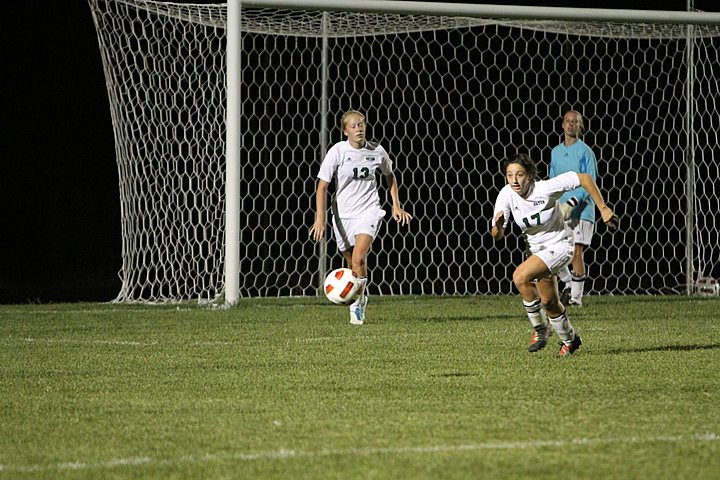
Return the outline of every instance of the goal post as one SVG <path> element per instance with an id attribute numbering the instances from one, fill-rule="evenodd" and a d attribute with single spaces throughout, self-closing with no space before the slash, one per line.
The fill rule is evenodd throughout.
<path id="1" fill-rule="evenodd" d="M 241 213 L 240 204 L 240 191 L 241 177 L 240 173 L 241 159 L 241 140 L 240 136 L 242 111 L 242 79 L 241 75 L 242 67 L 241 36 L 242 17 L 241 0 L 227 0 L 227 27 L 226 54 L 227 60 L 226 77 L 227 81 L 226 148 L 226 180 L 225 184 L 226 202 L 226 228 L 224 275 L 225 283 L 225 303 L 232 306 L 238 302 L 240 293 L 240 238 L 239 234 Z"/>
<path id="2" fill-rule="evenodd" d="M 512 151 L 528 151 L 546 175 L 550 149 L 560 142 L 562 113 L 570 108 L 582 111 L 587 121 L 585 139 L 599 158 L 599 182 L 608 200 L 622 216 L 622 231 L 608 235 L 601 226 L 586 254 L 589 294 L 689 293 L 699 276 L 720 277 L 718 165 L 720 14 L 697 12 L 653 12 L 388 1 L 231 0 L 226 4 L 198 5 L 139 0 L 88 0 L 97 30 L 115 134 L 121 205 L 122 257 L 120 301 L 159 302 L 193 300 L 234 304 L 241 297 L 318 295 L 323 273 L 342 263 L 331 238 L 317 245 L 307 235 L 313 219 L 315 176 L 327 148 L 341 139 L 338 117 L 350 107 L 367 113 L 370 137 L 382 142 L 394 160 L 405 206 L 415 217 L 409 230 L 387 222 L 372 251 L 370 288 L 375 294 L 479 295 L 512 292 L 511 273 L 521 254 L 516 234 L 494 244 L 486 231 L 494 199 L 503 182 L 498 163 Z"/>

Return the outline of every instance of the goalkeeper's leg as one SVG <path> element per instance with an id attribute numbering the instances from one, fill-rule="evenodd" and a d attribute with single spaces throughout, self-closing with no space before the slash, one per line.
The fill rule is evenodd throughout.
<path id="1" fill-rule="evenodd" d="M 586 266 L 584 260 L 584 255 L 585 247 L 591 244 L 592 237 L 594 233 L 594 224 L 586 220 L 580 220 L 573 231 L 574 237 L 574 249 L 572 263 L 572 275 L 570 297 L 568 304 L 574 306 L 582 306 L 583 301 L 584 287 L 586 279 Z"/>
<path id="2" fill-rule="evenodd" d="M 560 302 L 564 305 L 568 305 L 571 297 L 572 275 L 571 270 L 567 266 L 558 271 L 558 276 L 559 280 L 562 284 L 560 288 Z"/>
<path id="3" fill-rule="evenodd" d="M 572 275 L 569 266 L 567 266 L 563 268 L 557 274 L 559 279 L 563 284 L 568 285 L 570 284 L 572 277 Z"/>

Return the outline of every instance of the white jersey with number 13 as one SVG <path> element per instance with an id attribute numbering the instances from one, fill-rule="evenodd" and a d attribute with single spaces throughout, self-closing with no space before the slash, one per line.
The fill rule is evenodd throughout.
<path id="1" fill-rule="evenodd" d="M 330 183 L 335 179 L 336 187 L 333 199 L 333 211 L 337 211 L 340 218 L 361 218 L 382 212 L 378 191 L 377 174 L 388 175 L 392 173 L 393 165 L 385 149 L 378 144 L 367 141 L 364 147 L 360 149 L 353 148 L 347 140 L 337 143 L 329 150 L 320 167 L 318 178 Z"/>

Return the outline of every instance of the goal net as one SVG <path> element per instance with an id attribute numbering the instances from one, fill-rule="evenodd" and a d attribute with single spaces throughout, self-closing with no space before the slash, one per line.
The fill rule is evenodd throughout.
<path id="1" fill-rule="evenodd" d="M 370 259 L 371 291 L 376 294 L 476 295 L 512 292 L 511 272 L 523 255 L 517 230 L 495 244 L 488 233 L 494 200 L 504 181 L 499 162 L 512 152 L 527 151 L 539 164 L 541 177 L 546 175 L 551 148 L 561 142 L 561 117 L 569 109 L 581 110 L 586 120 L 585 139 L 597 156 L 601 189 L 622 220 L 620 232 L 609 233 L 601 224 L 586 255 L 589 294 L 685 294 L 699 276 L 720 277 L 720 181 L 718 134 L 720 127 L 720 30 L 719 26 L 520 20 L 442 16 L 248 8 L 241 7 L 241 153 L 240 296 L 317 296 L 322 274 L 341 265 L 341 257 L 328 234 L 327 248 L 310 240 L 308 232 L 313 221 L 316 174 L 327 147 L 343 139 L 338 125 L 341 112 L 354 107 L 367 113 L 369 137 L 382 142 L 394 160 L 404 206 L 415 217 L 409 229 L 387 222 L 374 244 Z M 122 222 L 122 286 L 117 301 L 213 300 L 222 297 L 224 286 L 225 196 L 226 6 L 178 4 L 140 0 L 89 0 L 99 39 L 115 135 Z"/>

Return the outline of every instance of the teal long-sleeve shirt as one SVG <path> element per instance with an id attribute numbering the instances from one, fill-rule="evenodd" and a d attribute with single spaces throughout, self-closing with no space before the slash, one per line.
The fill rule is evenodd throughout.
<path id="1" fill-rule="evenodd" d="M 581 140 L 578 139 L 572 146 L 566 147 L 563 143 L 553 148 L 551 152 L 551 160 L 549 174 L 551 178 L 566 172 L 572 171 L 578 173 L 585 173 L 590 174 L 595 181 L 597 181 L 597 163 L 596 158 L 590 147 Z M 573 210 L 571 214 L 572 218 L 581 219 L 595 223 L 595 203 L 589 196 L 588 192 L 583 187 L 578 188 L 567 192 L 563 194 L 559 201 L 566 202 L 569 198 L 574 197 L 578 200 L 578 205 Z"/>

